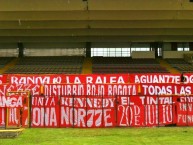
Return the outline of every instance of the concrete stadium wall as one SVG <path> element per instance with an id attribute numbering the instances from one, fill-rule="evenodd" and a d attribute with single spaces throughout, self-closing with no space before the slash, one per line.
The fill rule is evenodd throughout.
<path id="1" fill-rule="evenodd" d="M 144 58 L 150 58 L 155 59 L 155 52 L 153 51 L 133 51 L 131 55 L 133 59 Z"/>
<path id="2" fill-rule="evenodd" d="M 163 54 L 163 59 L 172 58 L 184 58 L 184 54 L 192 54 L 193 52 L 193 51 L 186 51 L 188 52 L 182 51 L 164 51 Z"/>

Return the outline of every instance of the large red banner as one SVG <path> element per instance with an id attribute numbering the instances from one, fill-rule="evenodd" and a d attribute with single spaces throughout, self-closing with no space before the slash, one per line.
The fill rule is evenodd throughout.
<path id="1" fill-rule="evenodd" d="M 133 96 L 129 97 L 119 97 L 118 114 L 118 122 L 119 122 L 118 126 L 162 126 L 170 124 L 172 124 L 175 122 L 174 117 L 175 119 L 175 114 L 173 114 L 175 108 L 173 107 L 172 96 L 162 96 L 158 98 L 157 96 Z"/>
<path id="2" fill-rule="evenodd" d="M 149 73 L 147 74 L 109 74 L 99 75 L 95 74 L 85 75 L 68 75 L 64 74 L 46 75 L 48 74 L 40 75 L 32 75 L 28 74 L 28 75 L 19 74 L 13 75 L 15 74 L 7 75 L 0 75 L 0 84 L 8 82 L 12 84 L 67 84 L 117 84 L 138 83 L 146 84 L 151 83 L 172 83 L 179 84 L 181 80 L 181 74 L 169 74 Z M 186 84 L 190 83 L 193 83 L 193 74 L 190 74 L 186 73 L 188 74 L 183 74 L 186 79 L 185 78 L 185 82 Z"/>
<path id="3" fill-rule="evenodd" d="M 28 127 L 29 125 L 29 98 L 28 94 L 23 93 L 19 93 L 15 94 L 12 93 L 7 96 L 0 96 L 0 106 L 1 112 L 0 116 L 1 126 L 12 127 L 20 127 L 18 126 Z"/>
<path id="4" fill-rule="evenodd" d="M 58 98 L 60 97 L 50 97 L 38 96 L 34 96 L 36 97 L 32 97 L 31 116 L 31 126 L 34 127 L 58 127 L 59 125 L 58 121 L 59 121 L 59 106 Z"/>
<path id="5" fill-rule="evenodd" d="M 102 127 L 127 126 L 141 127 L 142 126 L 164 126 L 173 125 L 184 126 L 186 125 L 193 126 L 193 111 L 192 109 L 193 97 L 190 96 L 193 94 L 192 84 L 193 80 L 193 74 L 185 74 L 185 82 L 181 83 L 181 74 L 172 75 L 174 74 L 120 74 L 98 75 L 71 75 L 57 74 L 55 75 L 15 75 L 1 76 L 0 95 L 0 126 L 4 126 L 7 116 L 12 117 L 8 125 L 14 125 L 19 122 L 25 127 L 30 122 L 31 127 Z M 17 103 L 6 103 L 10 102 L 7 95 L 7 91 L 14 96 L 16 92 L 29 92 L 31 95 L 30 101 L 28 97 L 27 99 L 30 103 L 30 108 L 22 103 L 22 119 L 21 116 L 21 110 L 18 110 L 19 107 L 12 105 Z M 15 98 L 15 102 L 18 100 L 17 95 Z M 5 82 L 9 82 L 9 84 L 4 84 Z"/>
<path id="6" fill-rule="evenodd" d="M 8 81 L 12 84 L 124 84 L 129 83 L 129 75 L 127 74 L 119 74 L 93 75 L 94 74 L 88 75 L 72 75 L 59 74 L 55 75 L 9 75 L 9 79 Z"/>
<path id="7" fill-rule="evenodd" d="M 176 111 L 177 117 L 177 125 L 180 126 L 193 126 L 193 96 L 182 96 L 180 97 L 179 98 L 179 99 L 177 103 L 177 111 L 176 109 L 177 113 Z"/>
<path id="8" fill-rule="evenodd" d="M 6 96 L 7 93 L 11 93 L 12 91 L 12 93 L 21 92 L 27 92 L 32 95 L 40 95 L 41 93 L 41 85 L 37 84 L 1 84 L 0 87 L 0 96 Z"/>
<path id="9" fill-rule="evenodd" d="M 141 84 L 141 92 L 140 92 L 141 94 L 146 96 L 147 95 L 189 95 L 193 94 L 193 89 L 192 84 L 188 84 L 180 83 L 181 84 L 167 83 L 163 84 L 159 83 L 149 83 L 147 84 Z"/>
<path id="10" fill-rule="evenodd" d="M 0 107 L 0 128 L 5 127 L 6 123 L 6 108 L 4 107 Z"/>
<path id="11" fill-rule="evenodd" d="M 85 96 L 83 95 L 92 96 L 106 96 L 125 95 L 137 95 L 139 90 L 140 85 L 138 84 L 45 84 L 43 87 L 43 94 L 46 96 L 54 96 L 52 95 L 59 96 L 67 96 L 71 95 L 78 96 Z"/>
<path id="12" fill-rule="evenodd" d="M 173 96 L 159 96 L 159 98 L 156 96 L 65 96 L 57 97 L 49 96 L 51 97 L 39 96 L 35 96 L 32 98 L 31 119 L 32 123 L 32 127 L 79 127 L 83 128 L 88 127 L 103 127 L 126 126 L 161 126 L 172 125 L 176 124 L 176 112 L 177 112 L 174 101 L 175 97 Z"/>
<path id="13" fill-rule="evenodd" d="M 6 83 L 7 81 L 7 75 L 3 74 L 5 75 L 0 75 L 0 84 Z"/>

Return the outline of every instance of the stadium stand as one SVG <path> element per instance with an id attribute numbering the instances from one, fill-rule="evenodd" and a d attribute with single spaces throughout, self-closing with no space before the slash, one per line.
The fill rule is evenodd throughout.
<path id="1" fill-rule="evenodd" d="M 186 73 L 193 72 L 193 68 L 192 64 L 191 64 L 187 62 L 183 59 L 171 58 L 173 59 L 165 59 L 167 62 L 168 63 L 174 68 L 176 69 L 181 73 Z"/>
<path id="2" fill-rule="evenodd" d="M 85 57 L 75 56 L 71 57 L 65 56 L 61 56 L 59 57 L 27 57 L 19 58 L 19 59 L 16 64 L 7 70 L 6 69 L 5 74 L 46 74 L 81 74 L 82 70 L 82 66 L 84 58 Z"/>
<path id="3" fill-rule="evenodd" d="M 161 66 L 160 66 L 159 62 L 156 61 L 156 59 L 137 59 L 125 58 L 117 57 L 119 58 L 101 57 L 93 57 L 93 60 L 92 71 L 94 74 L 101 73 L 169 73 L 169 71 L 165 68 Z"/>
<path id="4" fill-rule="evenodd" d="M 6 63 L 7 65 L 12 59 L 13 61 L 13 57 L 0 57 L 0 69 L 4 67 L 5 67 Z"/>

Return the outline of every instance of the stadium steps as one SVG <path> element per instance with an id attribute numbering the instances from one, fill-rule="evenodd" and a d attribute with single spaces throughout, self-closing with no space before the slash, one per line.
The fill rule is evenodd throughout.
<path id="1" fill-rule="evenodd" d="M 85 58 L 83 64 L 82 70 L 82 74 L 92 74 L 92 58 Z"/>
<path id="2" fill-rule="evenodd" d="M 19 58 L 14 58 L 11 62 L 7 64 L 1 69 L 0 70 L 0 74 L 2 74 L 6 71 L 11 67 L 15 65 L 17 63 L 18 59 Z"/>
<path id="3" fill-rule="evenodd" d="M 174 68 L 164 60 L 162 59 L 158 59 L 158 60 L 160 64 L 160 66 L 165 67 L 169 72 L 173 74 L 176 74 L 181 73 L 179 71 Z"/>

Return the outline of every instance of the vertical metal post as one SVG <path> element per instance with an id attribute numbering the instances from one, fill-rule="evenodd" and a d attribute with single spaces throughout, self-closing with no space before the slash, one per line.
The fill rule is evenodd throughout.
<path id="1" fill-rule="evenodd" d="M 158 128 L 160 126 L 159 121 L 160 119 L 159 114 L 160 116 L 159 105 L 160 105 L 159 100 L 159 95 L 157 95 L 157 102 L 158 100 L 157 105 L 157 111 L 158 115 L 157 120 L 158 118 L 157 122 L 158 120 Z"/>
<path id="2" fill-rule="evenodd" d="M 87 117 L 88 113 L 87 115 L 88 108 L 87 103 L 87 94 L 86 96 L 86 127 L 88 127 L 87 123 L 88 121 L 88 115 Z"/>
<path id="3" fill-rule="evenodd" d="M 45 98 L 46 100 L 45 96 L 43 96 L 44 98 L 44 102 L 43 100 L 44 104 L 44 129 L 45 127 L 45 109 L 46 111 L 45 102 Z M 48 97 L 48 96 L 47 95 L 47 97 Z"/>
<path id="4" fill-rule="evenodd" d="M 189 110 L 188 106 L 188 102 L 187 95 L 185 96 L 186 100 L 186 126 L 188 126 L 189 125 L 188 120 L 188 113 L 189 112 L 188 108 Z"/>
<path id="5" fill-rule="evenodd" d="M 146 127 L 148 124 L 148 120 L 149 122 L 148 117 L 149 114 L 148 109 L 148 105 L 151 105 L 147 103 L 147 96 L 145 96 L 146 104 Z"/>
<path id="6" fill-rule="evenodd" d="M 118 105 L 117 96 L 116 94 L 115 97 L 115 123 L 117 127 L 118 125 L 118 115 L 117 108 L 118 110 L 117 106 L 118 107 L 117 103 Z"/>
<path id="7" fill-rule="evenodd" d="M 61 124 L 61 96 L 57 96 L 58 100 L 58 103 L 57 103 L 59 110 L 58 108 L 59 114 L 59 118 L 58 116 L 59 119 L 58 124 L 58 128 L 60 128 Z"/>
<path id="8" fill-rule="evenodd" d="M 144 126 L 148 125 L 146 123 L 146 110 L 147 106 L 146 108 L 147 103 L 146 102 L 146 97 L 145 95 L 144 108 Z"/>
<path id="9" fill-rule="evenodd" d="M 8 121 L 8 108 L 6 107 L 4 108 L 5 116 L 4 114 L 5 120 L 5 129 L 7 129 Z"/>
<path id="10" fill-rule="evenodd" d="M 29 109 L 28 107 L 29 113 L 29 119 L 28 117 L 29 121 L 29 128 L 31 128 L 32 122 L 32 95 L 30 93 L 29 98 Z"/>
<path id="11" fill-rule="evenodd" d="M 176 106 L 172 104 L 174 103 L 173 99 L 173 95 L 171 96 L 172 98 L 172 103 L 171 101 L 172 109 L 172 124 L 174 124 L 174 111 L 177 112 L 176 108 L 173 108 Z M 177 114 L 176 112 L 175 115 Z"/>
<path id="12" fill-rule="evenodd" d="M 104 127 L 104 104 L 103 106 L 104 101 L 103 103 L 104 96 L 102 94 L 102 121 L 101 119 L 102 123 L 102 127 Z"/>
<path id="13" fill-rule="evenodd" d="M 129 118 L 128 116 L 129 127 L 131 127 L 131 119 L 130 121 L 131 117 L 131 113 L 130 109 L 131 105 L 130 104 L 131 100 L 131 96 L 127 96 L 129 97 L 129 105 L 128 103 L 129 107 L 129 114 L 128 112 Z"/>
<path id="14" fill-rule="evenodd" d="M 74 114 L 75 116 L 74 109 L 74 95 L 72 95 L 72 100 L 73 98 L 72 103 L 73 110 L 72 114 L 73 112 L 72 117 L 73 117 L 72 120 L 73 122 L 73 126 L 72 126 L 74 129 L 74 124 L 75 118 Z"/>

